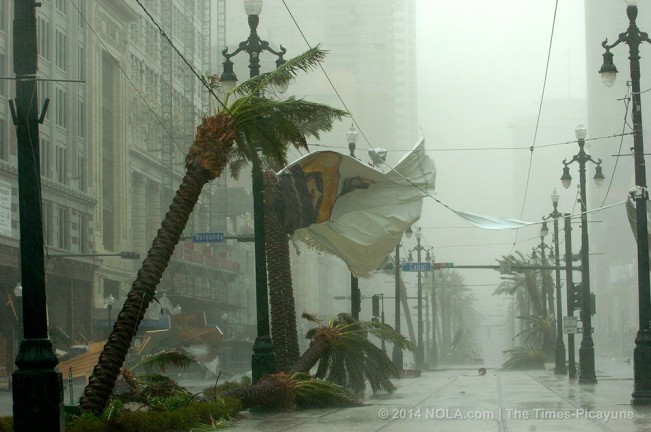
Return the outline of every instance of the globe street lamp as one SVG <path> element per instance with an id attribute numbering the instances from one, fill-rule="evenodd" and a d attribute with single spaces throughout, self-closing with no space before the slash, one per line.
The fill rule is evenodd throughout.
<path id="1" fill-rule="evenodd" d="M 629 27 L 624 33 L 620 33 L 617 40 L 609 46 L 606 39 L 602 44 L 605 50 L 603 55 L 604 63 L 599 71 L 606 86 L 612 86 L 616 77 L 617 70 L 613 62 L 613 55 L 609 50 L 623 42 L 629 46 L 629 56 L 632 93 L 632 105 L 635 177 L 636 186 L 633 195 L 636 202 L 636 230 L 638 275 L 639 329 L 635 340 L 634 359 L 634 388 L 631 403 L 635 405 L 646 405 L 651 404 L 651 370 L 649 366 L 651 359 L 651 293 L 649 275 L 649 257 L 647 211 L 647 201 L 648 197 L 644 157 L 640 83 L 640 62 L 639 47 L 642 42 L 651 43 L 647 33 L 640 31 L 636 24 L 636 20 L 638 12 L 637 0 L 627 0 L 627 15 L 629 19 Z"/>
<path id="2" fill-rule="evenodd" d="M 581 216 L 582 237 L 581 255 L 582 267 L 582 296 L 581 319 L 583 327 L 581 346 L 579 350 L 579 360 L 580 366 L 579 383 L 591 384 L 597 382 L 594 361 L 594 344 L 592 336 L 591 317 L 591 301 L 589 267 L 589 248 L 586 191 L 586 163 L 590 162 L 596 164 L 596 171 L 593 178 L 597 186 L 601 186 L 605 179 L 602 172 L 601 159 L 594 161 L 584 150 L 587 129 L 582 125 L 578 125 L 575 130 L 575 135 L 578 141 L 579 151 L 569 162 L 563 161 L 564 168 L 561 180 L 564 187 L 569 189 L 572 179 L 569 172 L 569 165 L 574 162 L 579 163 Z"/>
<path id="3" fill-rule="evenodd" d="M 561 282 L 560 267 L 559 244 L 559 231 L 558 218 L 563 215 L 557 210 L 559 198 L 558 192 L 554 189 L 551 195 L 551 199 L 553 206 L 553 211 L 547 216 L 542 218 L 545 220 L 553 218 L 553 234 L 555 271 L 555 278 L 556 285 L 555 289 L 556 297 L 556 316 L 557 334 L 555 350 L 555 364 L 554 373 L 557 375 L 564 375 L 568 372 L 565 363 L 565 347 L 563 339 L 562 316 Z"/>
<path id="4" fill-rule="evenodd" d="M 276 372 L 276 362 L 270 332 L 266 261 L 264 222 L 264 209 L 262 159 L 261 151 L 257 151 L 252 164 L 252 184 L 254 207 L 255 259 L 256 289 L 257 335 L 253 346 L 252 365 L 252 379 L 255 384 L 263 375 Z M 244 6 L 248 19 L 250 34 L 247 40 L 240 42 L 238 48 L 232 53 L 228 53 L 228 47 L 221 52 L 225 58 L 223 65 L 223 72 L 220 79 L 225 89 L 235 85 L 237 78 L 233 70 L 233 64 L 230 59 L 241 52 L 246 52 L 249 56 L 249 63 L 250 77 L 258 76 L 260 72 L 259 56 L 263 51 L 267 51 L 279 57 L 276 61 L 277 68 L 286 62 L 283 57 L 287 50 L 281 46 L 279 52 L 269 48 L 269 42 L 261 40 L 257 33 L 257 29 L 259 22 L 259 15 L 262 9 L 262 0 L 244 0 Z M 286 89 L 278 89 L 282 92 Z"/>
<path id="5" fill-rule="evenodd" d="M 109 296 L 104 299 L 104 303 L 105 307 L 107 310 L 108 325 L 109 329 L 110 329 L 112 321 L 112 311 L 113 307 L 115 304 L 116 300 L 111 293 Z"/>

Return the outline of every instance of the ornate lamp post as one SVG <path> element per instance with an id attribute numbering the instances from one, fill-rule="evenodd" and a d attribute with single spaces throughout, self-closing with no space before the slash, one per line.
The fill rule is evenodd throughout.
<path id="1" fill-rule="evenodd" d="M 62 422 L 60 405 L 63 401 L 62 376 L 55 368 L 58 362 L 48 335 L 43 228 L 40 191 L 39 118 L 44 115 L 37 103 L 37 74 L 38 68 L 36 7 L 41 5 L 34 0 L 14 0 L 14 35 L 13 42 L 15 82 L 15 98 L 10 104 L 14 124 L 16 128 L 20 245 L 21 281 L 24 285 L 22 315 L 23 338 L 15 361 L 17 368 L 12 374 L 13 426 L 16 432 L 38 431 L 55 432 L 62 430 Z"/>
<path id="2" fill-rule="evenodd" d="M 274 373 L 276 369 L 276 364 L 272 341 L 270 335 L 268 296 L 265 246 L 262 155 L 258 150 L 258 157 L 254 159 L 252 169 L 252 183 L 254 207 L 255 259 L 256 289 L 257 335 L 253 346 L 252 365 L 252 377 L 254 384 L 264 375 Z M 232 53 L 228 54 L 228 47 L 221 52 L 225 58 L 221 80 L 225 88 L 233 86 L 237 80 L 231 58 L 241 52 L 246 52 L 249 56 L 250 78 L 260 74 L 259 54 L 266 51 L 278 56 L 276 63 L 277 67 L 285 63 L 283 56 L 287 50 L 281 46 L 280 51 L 275 51 L 269 47 L 269 42 L 260 39 L 257 33 L 257 27 L 259 23 L 259 15 L 262 9 L 262 0 L 244 0 L 244 6 L 248 19 L 250 34 L 247 40 L 240 42 L 238 48 Z"/>
<path id="3" fill-rule="evenodd" d="M 361 309 L 361 294 L 359 288 L 359 282 L 357 277 L 351 272 L 351 314 L 354 318 L 359 319 L 359 313 Z M 346 135 L 347 141 L 349 146 L 350 156 L 356 159 L 355 152 L 358 133 L 355 129 L 353 124 Z"/>
<path id="4" fill-rule="evenodd" d="M 565 250 L 566 276 L 566 299 L 567 317 L 574 317 L 574 308 L 572 295 L 573 281 L 572 265 L 573 261 L 571 227 L 571 221 L 570 214 L 567 213 L 563 214 L 564 220 Z M 577 376 L 576 371 L 574 333 L 568 333 L 568 343 L 567 347 L 568 353 L 568 377 L 575 380 Z"/>
<path id="5" fill-rule="evenodd" d="M 634 350 L 634 388 L 631 403 L 635 405 L 646 405 L 651 404 L 651 370 L 648 366 L 651 362 L 651 295 L 649 273 L 649 255 L 647 217 L 647 202 L 648 196 L 644 158 L 640 84 L 640 62 L 639 47 L 642 42 L 651 43 L 647 33 L 640 31 L 636 24 L 636 20 L 638 12 L 637 0 L 627 0 L 627 15 L 629 19 L 629 27 L 624 33 L 620 33 L 617 40 L 609 46 L 606 39 L 602 44 L 605 49 L 603 56 L 604 62 L 600 70 L 603 79 L 606 86 L 612 86 L 616 77 L 617 70 L 613 62 L 613 55 L 609 50 L 623 42 L 629 46 L 629 56 L 632 93 L 632 107 L 635 177 L 636 186 L 634 196 L 636 203 L 636 225 L 638 277 L 639 329 L 635 340 L 636 346 Z"/>
<path id="6" fill-rule="evenodd" d="M 546 267 L 546 258 L 545 249 L 550 249 L 550 256 L 551 254 L 551 247 L 546 245 L 543 239 L 548 235 L 549 231 L 546 222 L 543 222 L 540 232 L 540 242 L 539 246 L 534 247 L 533 250 L 532 258 L 537 259 L 536 249 L 540 249 L 540 263 L 542 267 Z M 545 277 L 543 274 L 544 270 L 541 269 L 541 274 L 542 284 L 541 289 L 542 315 L 545 316 L 547 315 L 547 291 L 548 291 Z"/>
<path id="7" fill-rule="evenodd" d="M 581 250 L 582 274 L 582 296 L 581 319 L 583 327 L 581 346 L 579 350 L 579 362 L 580 366 L 579 383 L 591 384 L 597 382 L 594 361 L 594 344 L 592 336 L 591 315 L 591 300 L 589 266 L 589 248 L 586 193 L 586 163 L 590 162 L 596 164 L 596 171 L 593 178 L 597 186 L 602 185 L 605 179 L 602 172 L 601 159 L 595 161 L 585 152 L 584 148 L 587 131 L 583 125 L 578 125 L 575 130 L 575 135 L 578 141 L 579 151 L 569 162 L 563 161 L 564 168 L 561 180 L 564 187 L 569 189 L 572 179 L 569 172 L 569 165 L 574 162 L 579 163 L 581 212 L 582 242 Z"/>
<path id="8" fill-rule="evenodd" d="M 394 328 L 396 332 L 400 333 L 401 329 L 400 320 L 401 322 L 400 305 L 401 292 L 400 287 L 400 243 L 397 243 L 395 250 L 395 262 L 394 266 L 395 286 L 395 307 L 394 311 L 395 319 L 395 323 Z M 395 367 L 399 370 L 403 370 L 403 351 L 398 346 L 394 344 L 392 354 L 392 361 Z M 413 233 L 410 229 L 405 232 L 405 238 L 410 239 Z"/>
<path id="9" fill-rule="evenodd" d="M 553 235 L 555 271 L 555 279 L 556 285 L 555 289 L 556 297 L 556 316 L 557 334 L 555 350 L 555 366 L 554 373 L 557 375 L 564 375 L 568 372 L 565 363 L 565 347 L 563 339 L 562 314 L 561 284 L 559 246 L 559 231 L 558 218 L 563 215 L 557 209 L 559 198 L 558 193 L 555 188 L 551 195 L 551 199 L 553 206 L 553 211 L 547 216 L 542 218 L 545 220 L 553 218 Z"/>
<path id="10" fill-rule="evenodd" d="M 419 264 L 417 275 L 417 315 L 418 325 L 417 346 L 415 356 L 415 362 L 416 368 L 422 368 L 424 361 L 423 332 L 422 299 L 422 276 Z M 421 251 L 426 250 L 426 248 L 421 245 L 422 232 L 420 227 L 418 227 L 415 234 L 417 245 L 409 251 L 409 261 L 412 261 L 411 254 L 412 251 L 417 251 L 417 259 L 418 263 L 421 263 Z M 411 229 L 407 232 L 411 232 Z"/>

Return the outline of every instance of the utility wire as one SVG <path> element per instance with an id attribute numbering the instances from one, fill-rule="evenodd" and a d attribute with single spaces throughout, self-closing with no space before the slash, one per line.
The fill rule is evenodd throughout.
<path id="1" fill-rule="evenodd" d="M 548 52 L 542 90 L 534 134 L 532 144 L 530 148 L 530 156 L 524 195 L 521 210 L 520 218 L 522 218 L 524 213 L 528 192 L 530 181 L 531 172 L 533 160 L 533 154 L 536 142 L 537 136 L 544 99 L 547 80 L 551 55 L 556 18 L 558 7 L 558 0 L 556 0 L 554 10 L 552 26 L 549 41 Z M 514 244 L 516 244 L 519 230 L 516 230 Z M 511 253 L 514 252 L 512 248 Z"/>
<path id="2" fill-rule="evenodd" d="M 609 182 L 608 187 L 603 200 L 600 206 L 603 206 L 608 196 L 613 182 L 615 177 L 615 172 L 618 166 L 619 161 L 621 156 L 621 151 L 623 144 L 624 131 L 627 125 L 627 118 L 628 114 L 629 106 L 631 99 L 630 87 L 628 87 L 626 96 L 624 98 L 625 110 L 622 128 L 622 133 L 616 158 L 612 174 Z"/>
<path id="3" fill-rule="evenodd" d="M 468 151 L 522 151 L 529 150 L 528 148 L 518 147 L 497 147 L 475 148 L 462 148 L 457 147 L 453 148 L 424 149 L 425 152 L 445 152 Z M 616 138 L 617 137 L 622 137 L 633 134 L 633 132 L 623 132 L 620 134 L 614 134 L 612 135 L 585 139 L 586 142 Z M 558 146 L 576 144 L 575 140 L 539 145 L 535 148 L 539 149 Z M 342 145 L 336 145 L 316 143 L 310 143 L 310 147 L 320 147 L 336 149 L 347 149 L 347 147 Z M 391 149 L 386 152 L 402 152 L 402 153 L 410 151 L 412 149 Z"/>
<path id="4" fill-rule="evenodd" d="M 113 56 L 110 49 L 106 45 L 102 39 L 79 9 L 73 0 L 71 3 L 90 30 L 104 48 L 106 53 L 109 55 L 116 65 L 133 88 L 159 123 L 165 132 L 174 143 L 177 148 L 182 151 L 180 144 L 176 140 L 157 113 L 148 102 L 144 95 L 131 79 L 122 66 Z"/>
<path id="5" fill-rule="evenodd" d="M 141 2 L 140 0 L 136 0 L 136 2 L 141 8 L 151 21 L 158 30 L 160 35 L 168 42 L 170 46 L 199 80 L 202 84 L 216 100 L 225 110 L 229 110 L 228 109 L 214 91 L 214 90 L 206 81 L 195 69 L 192 65 L 174 44 L 167 34 L 158 23 L 146 8 Z"/>
<path id="6" fill-rule="evenodd" d="M 345 109 L 349 114 L 352 121 L 355 125 L 358 131 L 359 131 L 369 147 L 373 147 L 368 139 L 363 130 L 356 120 L 353 114 L 349 109 L 347 105 L 323 66 L 320 62 L 319 66 L 330 85 L 339 100 L 342 104 Z M 306 44 L 310 49 L 312 46 L 306 37 L 302 29 L 287 4 L 285 0 L 282 1 L 287 11 Z"/>

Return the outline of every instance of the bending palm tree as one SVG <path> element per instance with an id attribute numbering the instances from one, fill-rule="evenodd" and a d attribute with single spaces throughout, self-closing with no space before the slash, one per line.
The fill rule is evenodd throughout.
<path id="1" fill-rule="evenodd" d="M 268 407 L 288 407 L 295 403 L 301 406 L 301 400 L 295 389 L 312 385 L 313 400 L 338 401 L 333 393 L 341 392 L 340 388 L 349 388 L 355 393 L 363 388 L 365 378 L 369 380 L 373 391 L 384 390 L 392 393 L 395 389 L 389 378 L 398 376 L 398 371 L 386 354 L 367 339 L 368 333 L 397 345 L 402 349 L 414 350 L 412 344 L 403 336 L 387 325 L 379 322 L 358 321 L 348 314 L 340 314 L 326 325 L 322 325 L 321 321 L 304 312 L 303 317 L 320 325 L 306 334 L 312 339 L 310 346 L 288 372 L 281 372 L 267 376 L 255 384 L 222 392 L 221 397 L 234 397 L 243 401 L 243 407 L 263 406 Z M 315 380 L 305 380 L 306 373 L 320 361 Z M 336 382 L 330 386 L 316 388 L 316 384 L 326 383 L 330 380 Z"/>
<path id="2" fill-rule="evenodd" d="M 286 151 L 290 144 L 306 148 L 307 136 L 319 137 L 319 132 L 330 129 L 334 120 L 344 116 L 345 112 L 324 105 L 293 98 L 281 101 L 266 98 L 261 94 L 273 86 L 287 84 L 298 72 L 312 70 L 325 56 L 325 52 L 316 47 L 301 55 L 291 60 L 272 72 L 254 77 L 244 82 L 227 93 L 222 109 L 212 116 L 205 118 L 197 128 L 195 140 L 186 157 L 186 174 L 177 192 L 127 297 L 82 397 L 80 403 L 81 410 L 100 414 L 105 407 L 134 336 L 149 304 L 153 299 L 158 284 L 203 187 L 207 182 L 218 177 L 228 165 L 235 176 L 247 161 L 260 162 L 254 146 L 261 148 L 262 153 L 270 160 L 285 165 Z M 240 97 L 229 105 L 229 99 L 233 94 Z"/>
<path id="3" fill-rule="evenodd" d="M 277 206 L 283 198 L 282 193 L 277 187 L 277 179 L 273 173 L 269 171 L 265 173 L 264 183 L 265 209 L 265 241 L 267 264 L 271 325 L 271 332 L 278 371 L 287 371 L 298 359 L 300 355 L 298 343 L 295 306 L 291 275 L 291 269 L 288 232 L 280 221 L 281 215 L 277 214 Z"/>

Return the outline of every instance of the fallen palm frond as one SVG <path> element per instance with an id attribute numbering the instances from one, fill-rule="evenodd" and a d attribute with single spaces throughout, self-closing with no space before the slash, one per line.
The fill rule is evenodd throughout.
<path id="1" fill-rule="evenodd" d="M 503 351 L 509 358 L 501 365 L 505 369 L 543 369 L 545 361 L 550 360 L 541 350 L 530 346 L 525 347 L 519 347 Z"/>
<path id="2" fill-rule="evenodd" d="M 220 393 L 221 398 L 235 398 L 241 401 L 242 410 L 255 407 L 266 409 L 291 409 L 295 407 L 306 408 L 337 406 L 357 406 L 361 404 L 354 395 L 344 388 L 334 383 L 319 379 L 315 379 L 304 373 L 298 373 L 291 375 L 285 372 L 281 372 L 265 376 L 255 384 L 232 389 Z"/>
<path id="3" fill-rule="evenodd" d="M 187 368 L 197 361 L 190 355 L 173 348 L 145 356 L 134 364 L 128 367 L 129 370 L 133 370 L 142 367 L 147 371 L 156 370 L 164 371 L 170 367 L 183 368 Z"/>

